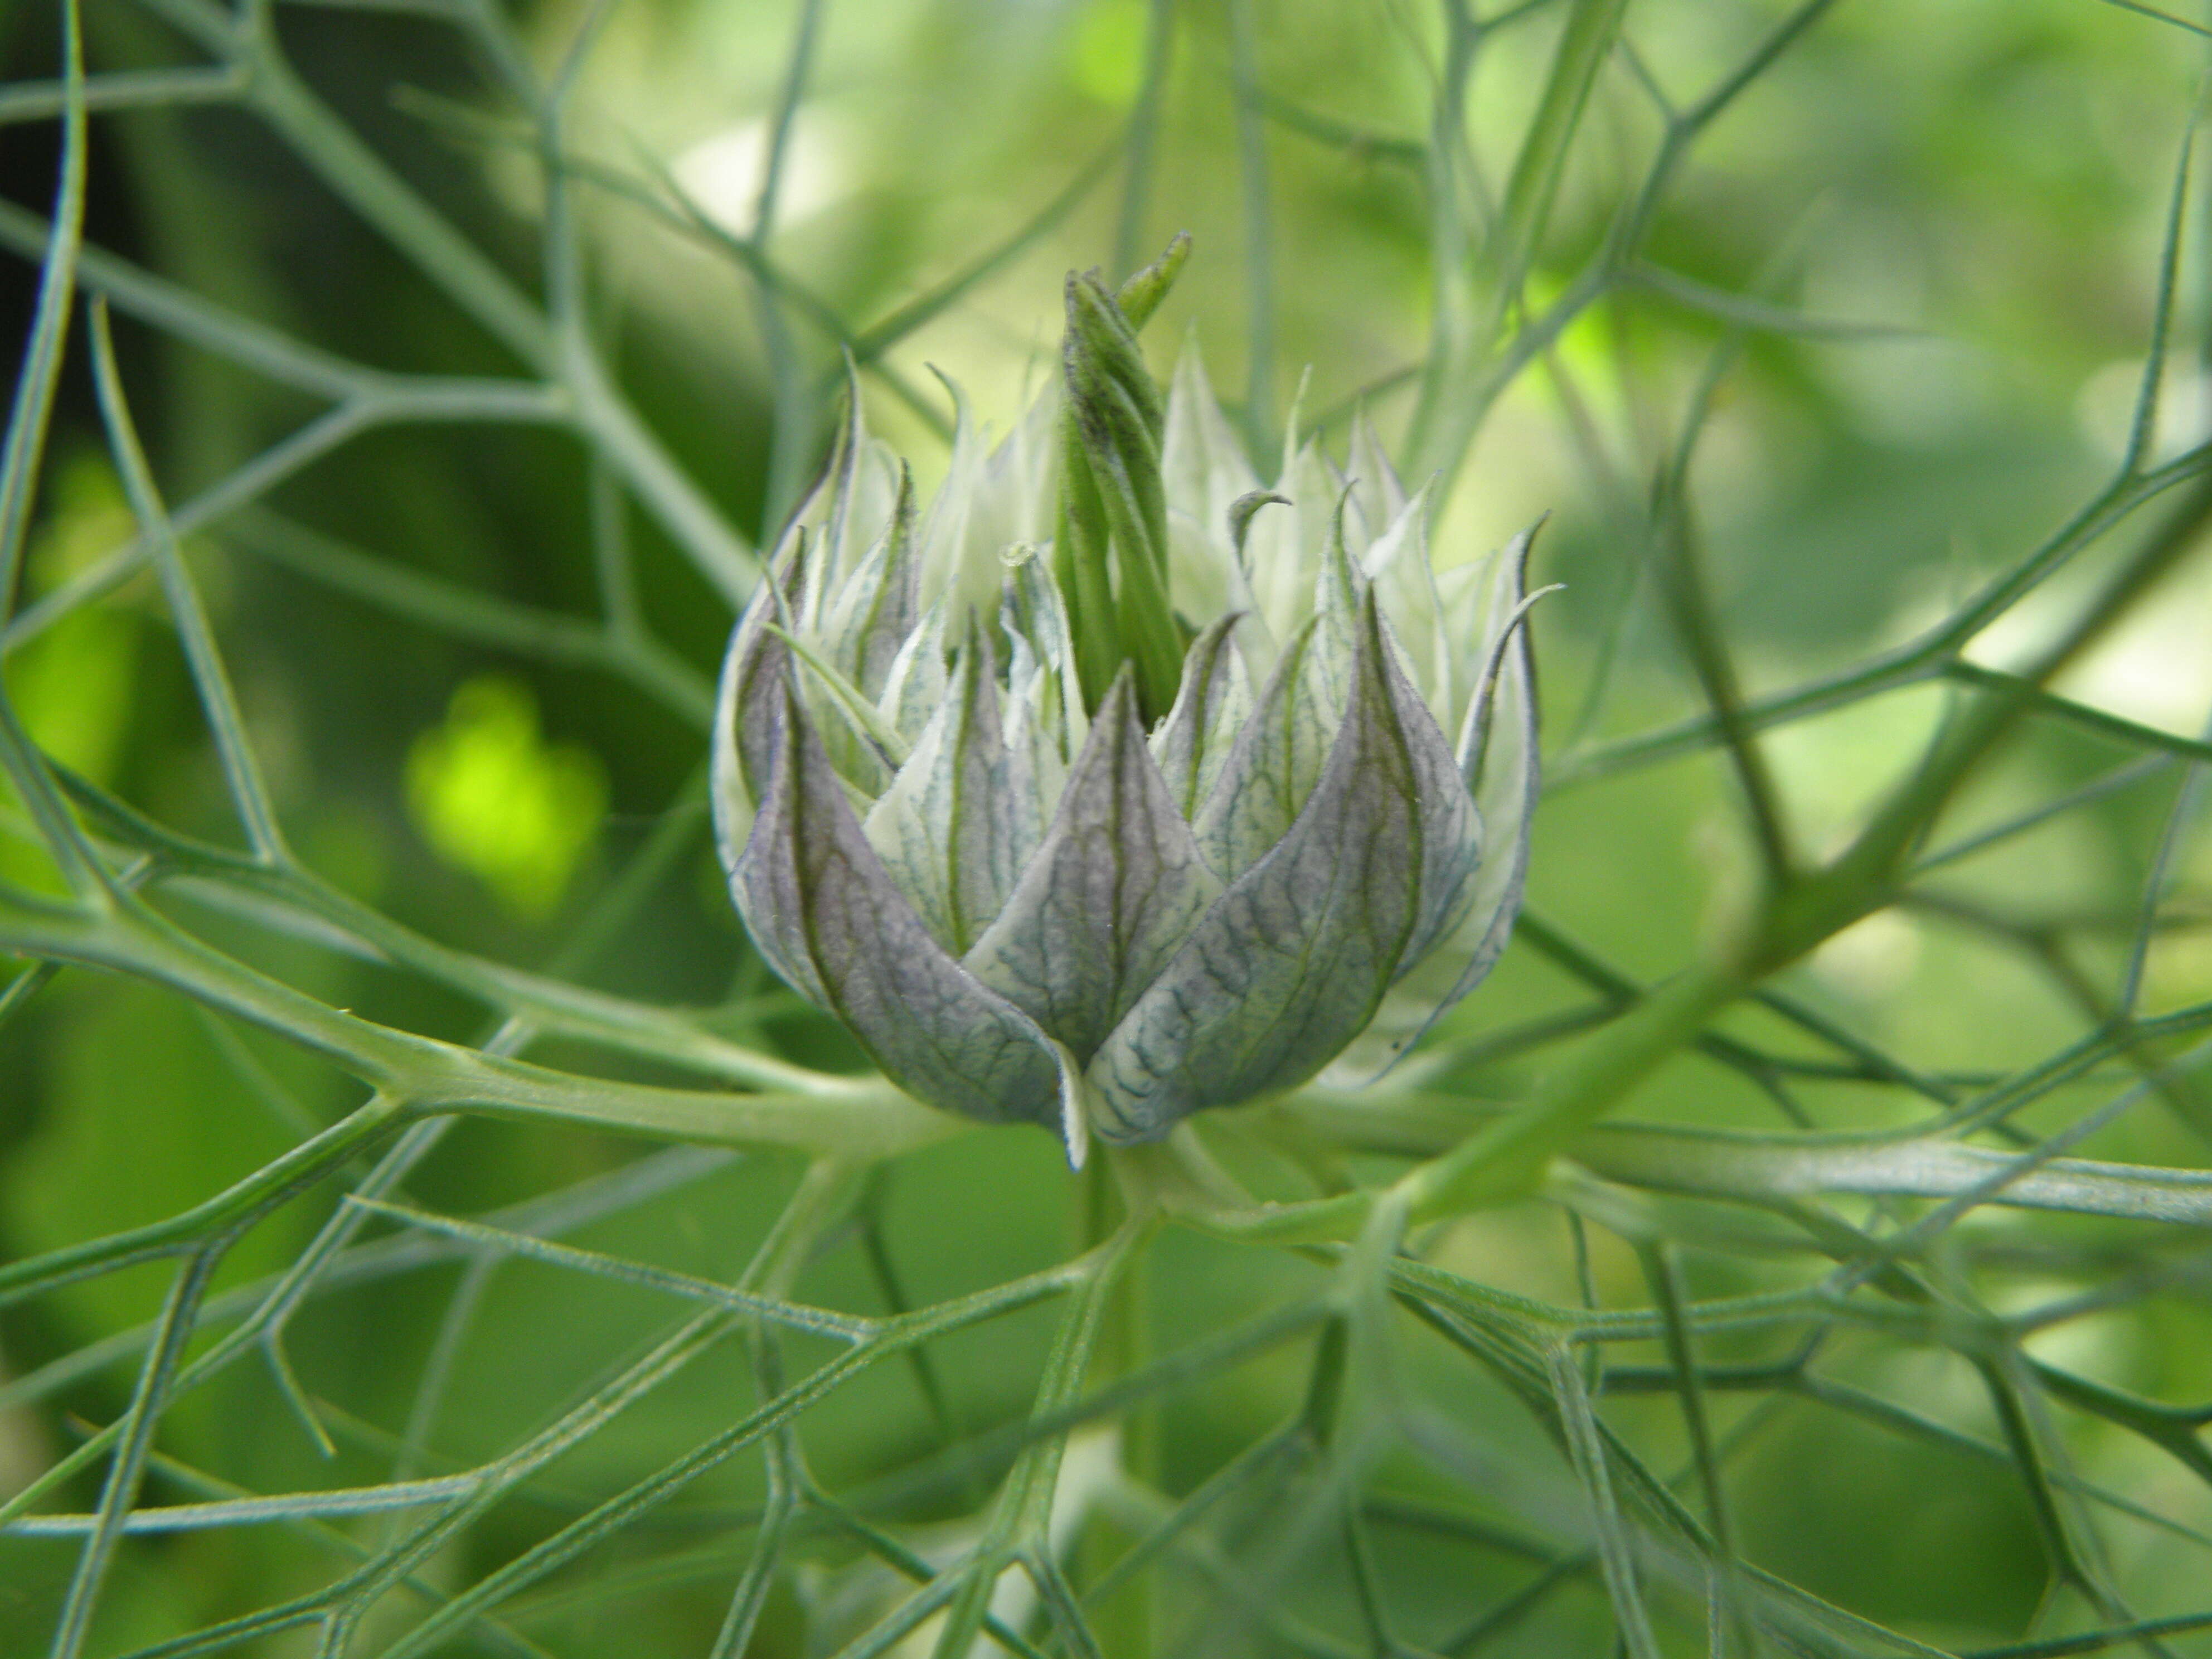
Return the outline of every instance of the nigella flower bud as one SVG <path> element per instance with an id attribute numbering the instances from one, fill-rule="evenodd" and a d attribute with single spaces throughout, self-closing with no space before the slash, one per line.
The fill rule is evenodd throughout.
<path id="1" fill-rule="evenodd" d="M 1164 398 L 1145 369 L 1133 336 L 1181 264 L 1183 241 L 1115 295 L 1089 275 L 1070 278 L 1063 382 L 988 452 L 961 408 L 948 479 L 925 515 L 905 470 L 864 429 L 856 392 L 824 477 L 795 518 L 731 642 L 719 697 L 713 791 L 718 837 L 737 904 L 759 950 L 795 990 L 846 1024 L 892 1082 L 924 1102 L 976 1118 L 1054 1126 L 1079 1162 L 1091 1131 L 1118 1142 L 1157 1139 L 1192 1112 L 1286 1091 L 1331 1066 L 1371 1075 L 1488 972 L 1517 911 L 1537 782 L 1533 683 L 1522 617 L 1527 533 L 1502 551 L 1437 574 L 1428 555 L 1425 495 L 1405 492 L 1364 418 L 1354 423 L 1348 475 L 1294 434 L 1273 485 L 1262 489 L 1188 351 Z"/>

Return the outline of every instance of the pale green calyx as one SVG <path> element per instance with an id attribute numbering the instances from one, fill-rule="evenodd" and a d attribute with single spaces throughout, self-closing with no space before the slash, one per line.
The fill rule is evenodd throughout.
<path id="1" fill-rule="evenodd" d="M 787 532 L 728 649 L 717 714 L 713 803 L 734 898 L 760 951 L 791 986 L 847 1024 L 892 1081 L 923 1102 L 987 1121 L 1034 1120 L 1062 1132 L 1078 1160 L 1089 1132 L 1121 1142 L 1155 1139 L 1190 1113 L 1293 1089 L 1334 1062 L 1370 1075 L 1488 972 L 1518 910 L 1537 776 L 1533 683 L 1522 617 L 1527 532 L 1502 550 L 1438 573 L 1431 564 L 1424 495 L 1405 491 L 1362 417 L 1344 469 L 1294 432 L 1273 484 L 1261 484 L 1211 393 L 1195 351 L 1187 351 L 1164 397 L 1145 368 L 1134 335 L 1181 264 L 1182 240 L 1115 295 L 1090 275 L 1070 278 L 1063 379 L 994 447 L 961 413 L 946 483 L 923 512 L 905 469 L 865 430 L 856 395 L 824 475 Z"/>

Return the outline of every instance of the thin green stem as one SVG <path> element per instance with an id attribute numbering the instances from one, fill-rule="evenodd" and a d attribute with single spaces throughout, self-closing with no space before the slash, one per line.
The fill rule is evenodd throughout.
<path id="1" fill-rule="evenodd" d="M 369 1085 L 400 1098 L 413 1112 L 463 1109 L 492 1115 L 565 1121 L 628 1133 L 727 1145 L 755 1144 L 880 1156 L 944 1138 L 961 1128 L 958 1121 L 915 1103 L 878 1080 L 835 1081 L 802 1072 L 813 1084 L 799 1091 L 742 1095 L 614 1083 L 557 1072 L 385 1027 L 335 1009 L 228 958 L 142 907 L 106 919 L 0 892 L 0 940 L 13 949 L 118 971 L 165 985 L 319 1054 Z"/>
<path id="2" fill-rule="evenodd" d="M 210 1279 L 235 1235 L 228 1232 L 217 1235 L 195 1250 L 176 1273 L 125 1419 L 93 1524 L 70 1581 L 49 1650 L 50 1659 L 79 1659 L 123 1531 L 125 1517 L 134 1507 L 154 1437 L 167 1405 L 184 1346 L 190 1340 Z"/>
<path id="3" fill-rule="evenodd" d="M 82 105 L 86 113 L 237 102 L 244 94 L 247 80 L 234 65 L 223 64 L 108 73 L 84 77 Z M 65 117 L 69 106 L 69 85 L 64 82 L 19 82 L 0 88 L 0 127 Z"/>
<path id="4" fill-rule="evenodd" d="M 61 162 L 52 227 L 46 240 L 31 325 L 0 453 L 0 620 L 13 616 L 32 503 L 46 441 L 74 295 L 83 217 L 88 165 L 81 21 L 76 0 L 63 0 L 65 103 Z M 56 789 L 51 774 L 4 687 L 0 687 L 0 761 L 64 883 L 80 900 L 100 905 L 110 901 L 110 883 Z"/>
<path id="5" fill-rule="evenodd" d="M 611 599 L 605 624 L 476 592 L 379 558 L 265 508 L 252 506 L 232 514 L 220 532 L 223 540 L 343 595 L 461 640 L 556 665 L 591 668 L 629 683 L 700 731 L 711 724 L 713 691 L 708 682 L 672 651 L 644 633 L 633 609 Z M 604 497 L 620 504 L 613 485 L 598 492 Z"/>
<path id="6" fill-rule="evenodd" d="M 757 1443 L 866 1368 L 905 1346 L 1005 1314 L 1089 1280 L 1095 1270 L 1086 1263 L 1028 1277 L 885 1324 L 877 1339 L 849 1349 L 731 1425 L 488 1575 L 386 1650 L 385 1659 L 412 1659 L 469 1617 L 499 1602 L 669 1498 L 743 1449 Z M 511 1484 L 526 1468 L 535 1468 L 577 1438 L 581 1420 L 556 1428 L 503 1461 L 502 1484 Z M 434 1547 L 485 1501 L 482 1497 L 423 1529 L 415 1549 Z M 704 1316 L 679 1332 L 676 1343 L 693 1351 L 725 1328 L 721 1316 Z M 628 1403 L 634 1384 L 618 1398 L 587 1407 L 594 1418 Z M 667 1344 L 671 1358 L 692 1357 Z"/>
<path id="7" fill-rule="evenodd" d="M 126 1266 L 179 1253 L 191 1245 L 234 1227 L 245 1218 L 318 1181 L 391 1130 L 400 1113 L 398 1103 L 380 1095 L 216 1195 L 168 1219 L 0 1266 L 0 1303 Z"/>
<path id="8" fill-rule="evenodd" d="M 767 283 L 756 283 L 757 314 L 773 394 L 770 441 L 761 532 L 763 545 L 775 536 L 798 501 L 815 437 L 818 415 L 803 365 L 799 362 L 782 296 Z M 805 94 L 826 0 L 798 0 L 793 39 L 770 126 L 768 152 L 747 241 L 765 258 L 769 249 L 785 177 L 793 128 Z"/>
<path id="9" fill-rule="evenodd" d="M 1234 93 L 1245 252 L 1244 301 L 1247 313 L 1247 360 L 1244 418 L 1247 441 L 1255 456 L 1265 457 L 1274 444 L 1276 311 L 1273 222 L 1255 0 L 1230 0 L 1232 89 Z"/>
<path id="10" fill-rule="evenodd" d="M 1116 278 L 1135 270 L 1142 260 L 1146 240 L 1146 222 L 1152 191 L 1162 104 L 1173 60 L 1176 19 L 1176 0 L 1148 0 L 1142 73 L 1124 137 L 1124 185 L 1115 239 L 1112 270 Z"/>
<path id="11" fill-rule="evenodd" d="M 1999 614 L 2039 584 L 2075 554 L 2115 528 L 2144 505 L 2212 466 L 2212 443 L 2197 447 L 2139 477 L 2116 476 L 2012 568 L 1990 581 L 1977 596 L 1918 638 L 1840 672 L 1747 702 L 1742 716 L 1753 731 L 1809 717 L 1944 673 L 1978 678 L 1983 671 L 1961 663 L 1956 653 Z M 1705 715 L 1602 746 L 1550 767 L 1546 782 L 1554 791 L 1626 769 L 1653 764 L 1701 750 L 1719 733 L 1712 717 Z"/>
<path id="12" fill-rule="evenodd" d="M 1685 420 L 1681 439 L 1658 484 L 1652 532 L 1659 555 L 1660 586 L 1741 788 L 1766 882 L 1771 887 L 1785 886 L 1794 876 L 1797 860 L 1770 769 L 1746 716 L 1738 678 L 1714 612 L 1691 518 L 1689 475 L 1695 446 L 1710 415 L 1713 397 L 1738 355 L 1738 342 L 1732 337 L 1714 352 Z"/>
<path id="13" fill-rule="evenodd" d="M 214 633 L 144 454 L 121 385 L 106 306 L 95 301 L 92 313 L 95 374 L 100 410 L 142 538 L 148 545 L 238 814 L 253 854 L 271 866 L 289 862 L 290 856 Z"/>

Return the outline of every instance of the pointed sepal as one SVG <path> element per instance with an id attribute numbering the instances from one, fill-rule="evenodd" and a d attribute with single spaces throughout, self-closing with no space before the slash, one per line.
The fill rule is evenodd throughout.
<path id="1" fill-rule="evenodd" d="M 912 902 L 936 939 L 955 955 L 966 951 L 995 917 L 1042 834 L 1044 813 L 1030 777 L 1025 752 L 1006 744 L 988 634 L 976 625 L 957 656 L 945 702 L 925 728 L 910 757 L 867 817 L 866 835 L 899 890 Z"/>
<path id="2" fill-rule="evenodd" d="M 1376 1010 L 1427 910 L 1441 901 L 1433 886 L 1451 878 L 1466 827 L 1449 745 L 1394 660 L 1370 596 L 1364 605 L 1350 702 L 1311 796 L 1278 844 L 1231 884 L 1103 1045 L 1087 1069 L 1101 1135 L 1117 1141 L 1154 1139 L 1194 1110 L 1267 1095 L 1305 1082 L 1360 1032 Z"/>
<path id="3" fill-rule="evenodd" d="M 1062 1097 L 1060 1067 L 1048 1042 L 1019 1011 L 973 979 L 939 944 L 887 875 L 852 810 L 787 678 L 766 793 L 744 846 L 729 871 L 732 891 L 752 938 L 772 968 L 799 993 L 842 1021 L 893 1083 L 922 1102 L 973 1118 L 1058 1124 Z"/>
<path id="4" fill-rule="evenodd" d="M 971 973 L 1027 1012 L 1081 1060 L 1087 1060 L 1176 951 L 1219 890 L 1150 754 L 1138 714 L 1131 675 L 1125 670 L 1100 707 L 1042 845 L 995 921 L 963 960 Z"/>

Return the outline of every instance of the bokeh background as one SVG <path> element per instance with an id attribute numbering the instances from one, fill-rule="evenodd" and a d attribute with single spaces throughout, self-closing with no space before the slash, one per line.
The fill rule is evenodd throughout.
<path id="1" fill-rule="evenodd" d="M 1589 307 L 1488 410 L 1442 514 L 1445 562 L 1549 514 L 1535 573 L 1547 747 L 1558 784 L 1537 820 L 1530 912 L 1638 981 L 1671 971 L 1747 881 L 1747 844 L 1723 769 L 1708 753 L 1617 769 L 1614 741 L 1663 726 L 1698 706 L 1643 567 L 1651 483 L 1694 422 L 1693 509 L 1726 635 L 1754 694 L 1824 673 L 1911 637 L 2094 495 L 2127 440 L 2160 288 L 2160 250 L 2206 59 L 2188 21 L 2094 0 L 1844 0 L 1701 133 L 1656 205 L 1645 275 Z M 586 309 L 638 408 L 747 540 L 772 532 L 812 471 L 836 412 L 842 349 L 878 428 L 935 477 L 951 405 L 933 370 L 1002 427 L 1054 363 L 1060 280 L 1098 263 L 1119 274 L 1187 228 L 1195 250 L 1180 286 L 1146 334 L 1164 374 L 1187 337 L 1261 455 L 1295 417 L 1340 441 L 1362 402 L 1395 443 L 1437 313 L 1440 269 L 1429 147 L 1449 8 L 1419 0 L 622 0 L 581 68 L 568 132 L 586 250 Z M 596 481 L 583 449 L 543 428 L 404 424 L 364 431 L 190 542 L 272 790 L 295 845 L 347 891 L 440 940 L 532 968 L 560 961 L 583 922 L 649 848 L 641 903 L 576 971 L 636 998 L 715 1006 L 730 1029 L 819 1065 L 851 1061 L 843 1039 L 782 999 L 748 956 L 697 810 L 697 690 L 711 679 L 730 613 L 647 516 Z M 219 1024 L 179 999 L 81 972 L 0 1028 L 0 1251 L 10 1258 L 155 1219 L 189 1206 L 350 1104 L 349 1085 L 293 1051 Z M 333 1293 L 293 1326 L 290 1356 L 337 1443 L 335 1477 L 273 1382 L 252 1365 L 179 1406 L 161 1440 L 174 1467 L 268 1491 L 385 1474 L 411 1433 L 446 1468 L 507 1443 L 659 1327 L 664 1310 L 569 1277 L 510 1264 L 489 1279 L 465 1326 L 452 1263 Z M 2124 788 L 1965 867 L 1938 900 L 1881 913 L 1794 970 L 1792 988 L 1883 1048 L 1964 1079 L 2024 1064 L 2097 1018 L 2170 799 L 2172 775 Z M 220 106 L 96 114 L 88 235 L 100 247 L 300 340 L 381 369 L 508 374 L 514 361 L 257 123 Z M 2033 1628 L 2049 1565 L 2018 1471 L 1789 1406 L 1737 1463 L 1740 1530 L 1759 1564 L 1873 1620 L 1959 1650 L 1993 1649 Z M 438 4 L 281 4 L 276 25 L 301 74 L 393 168 L 528 289 L 538 283 L 539 164 L 498 65 Z M 219 770 L 149 579 L 74 612 L 8 658 L 8 685 L 32 731 L 57 757 L 168 823 L 229 836 Z M 1762 0 L 1638 0 L 1598 81 L 1530 281 L 1539 303 L 1566 290 L 1648 167 L 1660 130 L 1652 88 L 1687 106 L 1784 15 Z M 688 1496 L 649 1540 L 621 1541 L 518 1610 L 519 1626 L 563 1654 L 693 1653 L 712 1636 L 759 1489 L 757 1464 L 731 1465 Z M 883 1239 L 918 1302 L 1053 1260 L 1068 1243 L 1069 1177 L 1029 1131 L 981 1136 L 902 1163 L 885 1178 Z M 319 405 L 125 314 L 123 370 L 166 494 L 188 502 L 319 412 Z M 117 1652 L 191 1629 L 313 1581 L 325 1546 L 277 1528 L 167 1539 L 121 1557 L 96 1647 Z M 1771 759 L 1809 847 L 1833 845 L 1932 728 L 1949 694 L 1932 684 L 1796 724 L 1771 738 Z M 2212 707 L 2212 560 L 2199 556 L 2063 688 L 2078 701 L 2164 730 L 2193 732 Z M 747 1396 L 734 1356 L 708 1362 L 553 1471 L 541 1510 L 501 1510 L 429 1575 L 461 1580 L 713 1425 Z M 129 518 L 77 353 L 53 429 L 24 603 L 60 589 L 130 537 Z M 775 1159 L 731 1160 L 580 1236 L 702 1273 L 734 1273 L 789 1186 Z M 2211 1279 L 2178 1272 L 2141 1303 L 2050 1334 L 2051 1357 L 2176 1401 L 2212 1394 Z M 476 1214 L 629 1166 L 635 1145 L 579 1132 L 464 1124 L 410 1181 L 425 1206 Z M 1498 4 L 1468 85 L 1471 160 L 1451 186 L 1473 221 L 1496 203 L 1566 10 Z M 319 995 L 392 1024 L 481 1037 L 483 1009 L 315 939 L 196 912 L 195 924 Z M 886 1368 L 811 1421 L 808 1442 L 827 1479 L 889 1483 L 885 1511 L 924 1523 L 961 1504 L 945 1481 L 902 1498 L 896 1474 L 934 1443 L 914 1379 Z M 0 1376 L 23 1376 L 147 1318 L 167 1280 L 147 1267 L 66 1288 L 0 1312 Z M 1273 1360 L 1205 1380 L 1164 1418 L 1168 1485 L 1188 1491 L 1295 1397 L 1302 1373 Z M 20 341 L 36 279 L 36 218 L 49 210 L 58 129 L 49 118 L 0 124 L 0 338 Z M 1162 1341 L 1217 1328 L 1293 1280 L 1299 1269 L 1170 1241 L 1153 1277 Z M 976 1427 L 1018 1416 L 1048 1327 L 1041 1313 L 945 1344 L 938 1372 L 951 1421 Z M 1556 1213 L 1528 1207 L 1468 1224 L 1451 1248 L 1462 1272 L 1560 1300 L 1577 1294 Z M 0 1413 L 0 1490 L 10 1488 L 128 1398 L 128 1363 L 93 1367 L 57 1396 Z M 1409 1621 L 1503 1599 L 1529 1569 L 1397 1533 L 1384 1562 Z M 608 670 L 556 620 L 592 616 L 610 526 L 635 556 L 641 606 L 667 651 L 657 684 Z M 2184 236 L 2160 457 L 2201 442 L 2211 421 L 2203 236 Z M 2093 732 L 2039 727 L 1960 810 L 2014 810 L 2107 773 L 2132 752 Z M 2200 837 L 2178 880 L 2181 921 L 2159 936 L 2148 982 L 2154 1009 L 2212 999 L 2212 850 Z M 0 1540 L 0 1655 L 42 1653 L 68 1545 Z M 2075 1447 L 2096 1477 L 2188 1525 L 2212 1524 L 2204 1488 L 2178 1465 L 2104 1430 Z M 1493 981 L 1455 1018 L 1462 1034 L 1510 1029 L 1575 1002 L 1556 957 L 1517 942 Z M 101 71 L 201 60 L 161 6 L 88 0 L 90 56 Z M 1953 1358 L 1871 1355 L 1860 1381 L 1984 1436 L 1992 1431 L 1970 1374 Z M 1638 1115 L 1772 1122 L 1772 1107 L 1742 1077 L 1691 1058 L 1667 1071 Z M 2111 1541 L 2146 1612 L 2185 1611 L 2205 1558 L 2156 1528 Z M 1500 1634 L 1494 1652 L 1603 1654 L 1604 1602 L 1587 1584 Z M 59 61 L 57 7 L 0 7 L 0 72 L 49 80 Z M 225 1265 L 222 1287 L 279 1269 L 325 1212 L 296 1206 L 256 1229 Z M 2172 1113 L 2147 1108 L 2098 1143 L 2106 1155 L 2197 1164 L 2203 1148 Z M 2093 552 L 1975 648 L 2001 663 L 2037 640 L 2100 556 Z M 568 3 L 508 8 L 517 51 L 558 62 L 580 22 Z M 1551 1454 L 1503 1395 L 1466 1403 L 1513 1466 Z M 825 1255 L 809 1298 L 878 1306 L 857 1246 Z M 1904 1109 L 1879 1091 L 1808 1089 L 1823 1122 L 1855 1127 Z M 1701 1292 L 1756 1287 L 1757 1255 L 1694 1257 Z M 1510 1055 L 1469 1067 L 1468 1087 L 1509 1099 L 1528 1064 Z M 1643 1299 L 1625 1249 L 1599 1242 L 1601 1291 Z M 410 1424 L 427 1362 L 450 1368 L 434 1421 Z M 795 40 L 811 30 L 800 96 L 778 137 Z M 797 1652 L 791 1607 L 774 1607 L 762 1650 Z M 781 192 L 771 225 L 758 222 L 763 168 L 780 154 Z M 2038 1244 L 2017 1241 L 2021 1294 L 2036 1286 Z M 458 591 L 507 603 L 481 617 L 449 603 Z"/>

